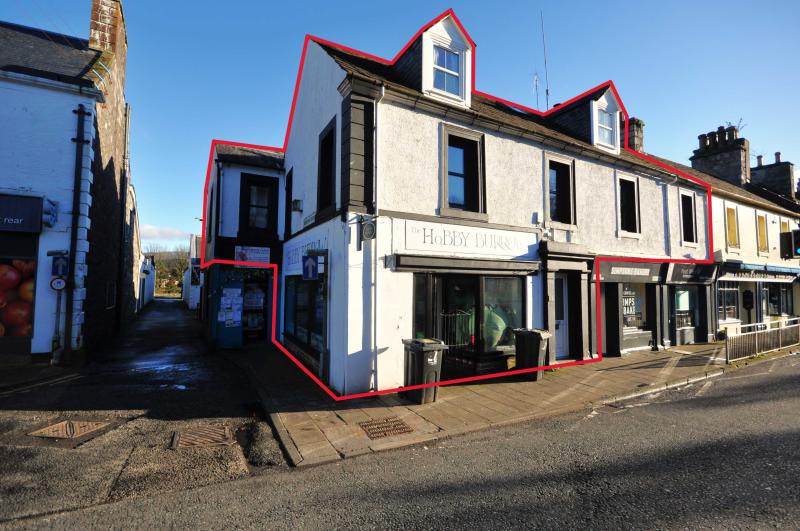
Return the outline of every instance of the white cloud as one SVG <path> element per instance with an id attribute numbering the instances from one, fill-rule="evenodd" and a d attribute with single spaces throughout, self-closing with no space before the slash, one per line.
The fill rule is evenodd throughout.
<path id="1" fill-rule="evenodd" d="M 188 240 L 189 236 L 189 233 L 181 230 L 169 227 L 159 227 L 154 225 L 142 224 L 140 227 L 140 232 L 142 240 Z"/>

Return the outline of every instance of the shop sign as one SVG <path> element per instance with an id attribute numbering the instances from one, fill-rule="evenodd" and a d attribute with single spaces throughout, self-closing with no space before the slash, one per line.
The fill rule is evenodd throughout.
<path id="1" fill-rule="evenodd" d="M 712 264 L 690 264 L 674 263 L 669 265 L 669 271 L 667 274 L 667 283 L 675 284 L 694 283 L 708 284 L 713 282 L 716 266 Z"/>
<path id="2" fill-rule="evenodd" d="M 532 233 L 521 233 L 503 230 L 479 228 L 468 226 L 433 223 L 405 220 L 405 249 L 416 251 L 430 251 L 449 254 L 466 255 L 496 255 L 519 258 L 532 256 L 532 248 L 537 242 L 537 236 Z"/>
<path id="3" fill-rule="evenodd" d="M 649 283 L 661 281 L 664 264 L 660 263 L 611 262 L 600 261 L 600 280 L 607 282 L 638 283 Z M 591 280 L 595 279 L 594 273 Z"/>
<path id="4" fill-rule="evenodd" d="M 37 197 L 0 194 L 0 231 L 29 232 L 41 232 L 42 226 L 42 198 Z"/>
<path id="5" fill-rule="evenodd" d="M 316 238 L 310 239 L 297 239 L 293 240 L 284 246 L 284 275 L 302 275 L 302 258 L 307 255 L 312 254 L 308 251 L 319 251 L 327 249 L 327 235 L 323 235 Z"/>
<path id="6" fill-rule="evenodd" d="M 234 255 L 236 261 L 245 262 L 270 263 L 270 247 L 265 247 L 235 246 Z M 259 267 L 257 266 L 236 266 L 239 267 Z"/>

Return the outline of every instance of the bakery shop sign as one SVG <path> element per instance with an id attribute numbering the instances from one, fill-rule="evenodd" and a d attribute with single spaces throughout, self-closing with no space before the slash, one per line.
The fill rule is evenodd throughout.
<path id="1" fill-rule="evenodd" d="M 41 232 L 42 224 L 42 198 L 38 197 L 9 195 L 5 194 L 0 194 L 0 231 L 27 232 Z"/>

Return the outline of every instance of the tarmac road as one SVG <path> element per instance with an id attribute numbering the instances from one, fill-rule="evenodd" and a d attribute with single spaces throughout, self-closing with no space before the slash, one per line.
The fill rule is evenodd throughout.
<path id="1" fill-rule="evenodd" d="M 9 523 L 11 527 L 40 528 L 267 528 L 271 529 L 518 528 L 637 529 L 719 528 L 724 529 L 800 528 L 800 356 L 796 355 L 761 363 L 710 381 L 625 404 L 458 437 L 430 447 L 416 447 L 369 455 L 309 469 L 281 469 L 271 474 L 145 498 L 132 498 L 79 510 Z"/>

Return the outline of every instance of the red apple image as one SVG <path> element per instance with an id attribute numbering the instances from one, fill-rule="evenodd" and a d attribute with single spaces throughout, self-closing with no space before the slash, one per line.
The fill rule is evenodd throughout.
<path id="1" fill-rule="evenodd" d="M 17 269 L 22 275 L 23 280 L 32 277 L 36 270 L 35 260 L 24 260 L 16 259 L 12 261 L 13 267 Z"/>
<path id="2" fill-rule="evenodd" d="M 6 305 L 0 313 L 0 319 L 5 326 L 10 328 L 23 327 L 31 322 L 32 314 L 32 306 L 30 303 L 23 301 L 15 301 Z"/>
<path id="3" fill-rule="evenodd" d="M 0 325 L 0 337 L 6 336 L 5 335 L 5 328 L 3 324 L 1 322 Z"/>
<path id="4" fill-rule="evenodd" d="M 0 264 L 0 290 L 10 290 L 15 288 L 20 282 L 22 278 L 22 275 L 20 271 L 8 264 Z"/>
<path id="5" fill-rule="evenodd" d="M 15 337 L 28 337 L 32 335 L 32 326 L 30 323 L 19 327 L 13 328 L 10 334 Z"/>
<path id="6" fill-rule="evenodd" d="M 34 299 L 35 293 L 34 289 L 35 287 L 34 283 L 34 279 L 30 278 L 32 279 L 25 280 L 19 287 L 17 291 L 20 299 L 27 302 L 32 303 Z"/>
<path id="7" fill-rule="evenodd" d="M 6 306 L 9 301 L 8 300 L 8 296 L 6 292 L 4 291 L 0 291 L 0 310 Z"/>

